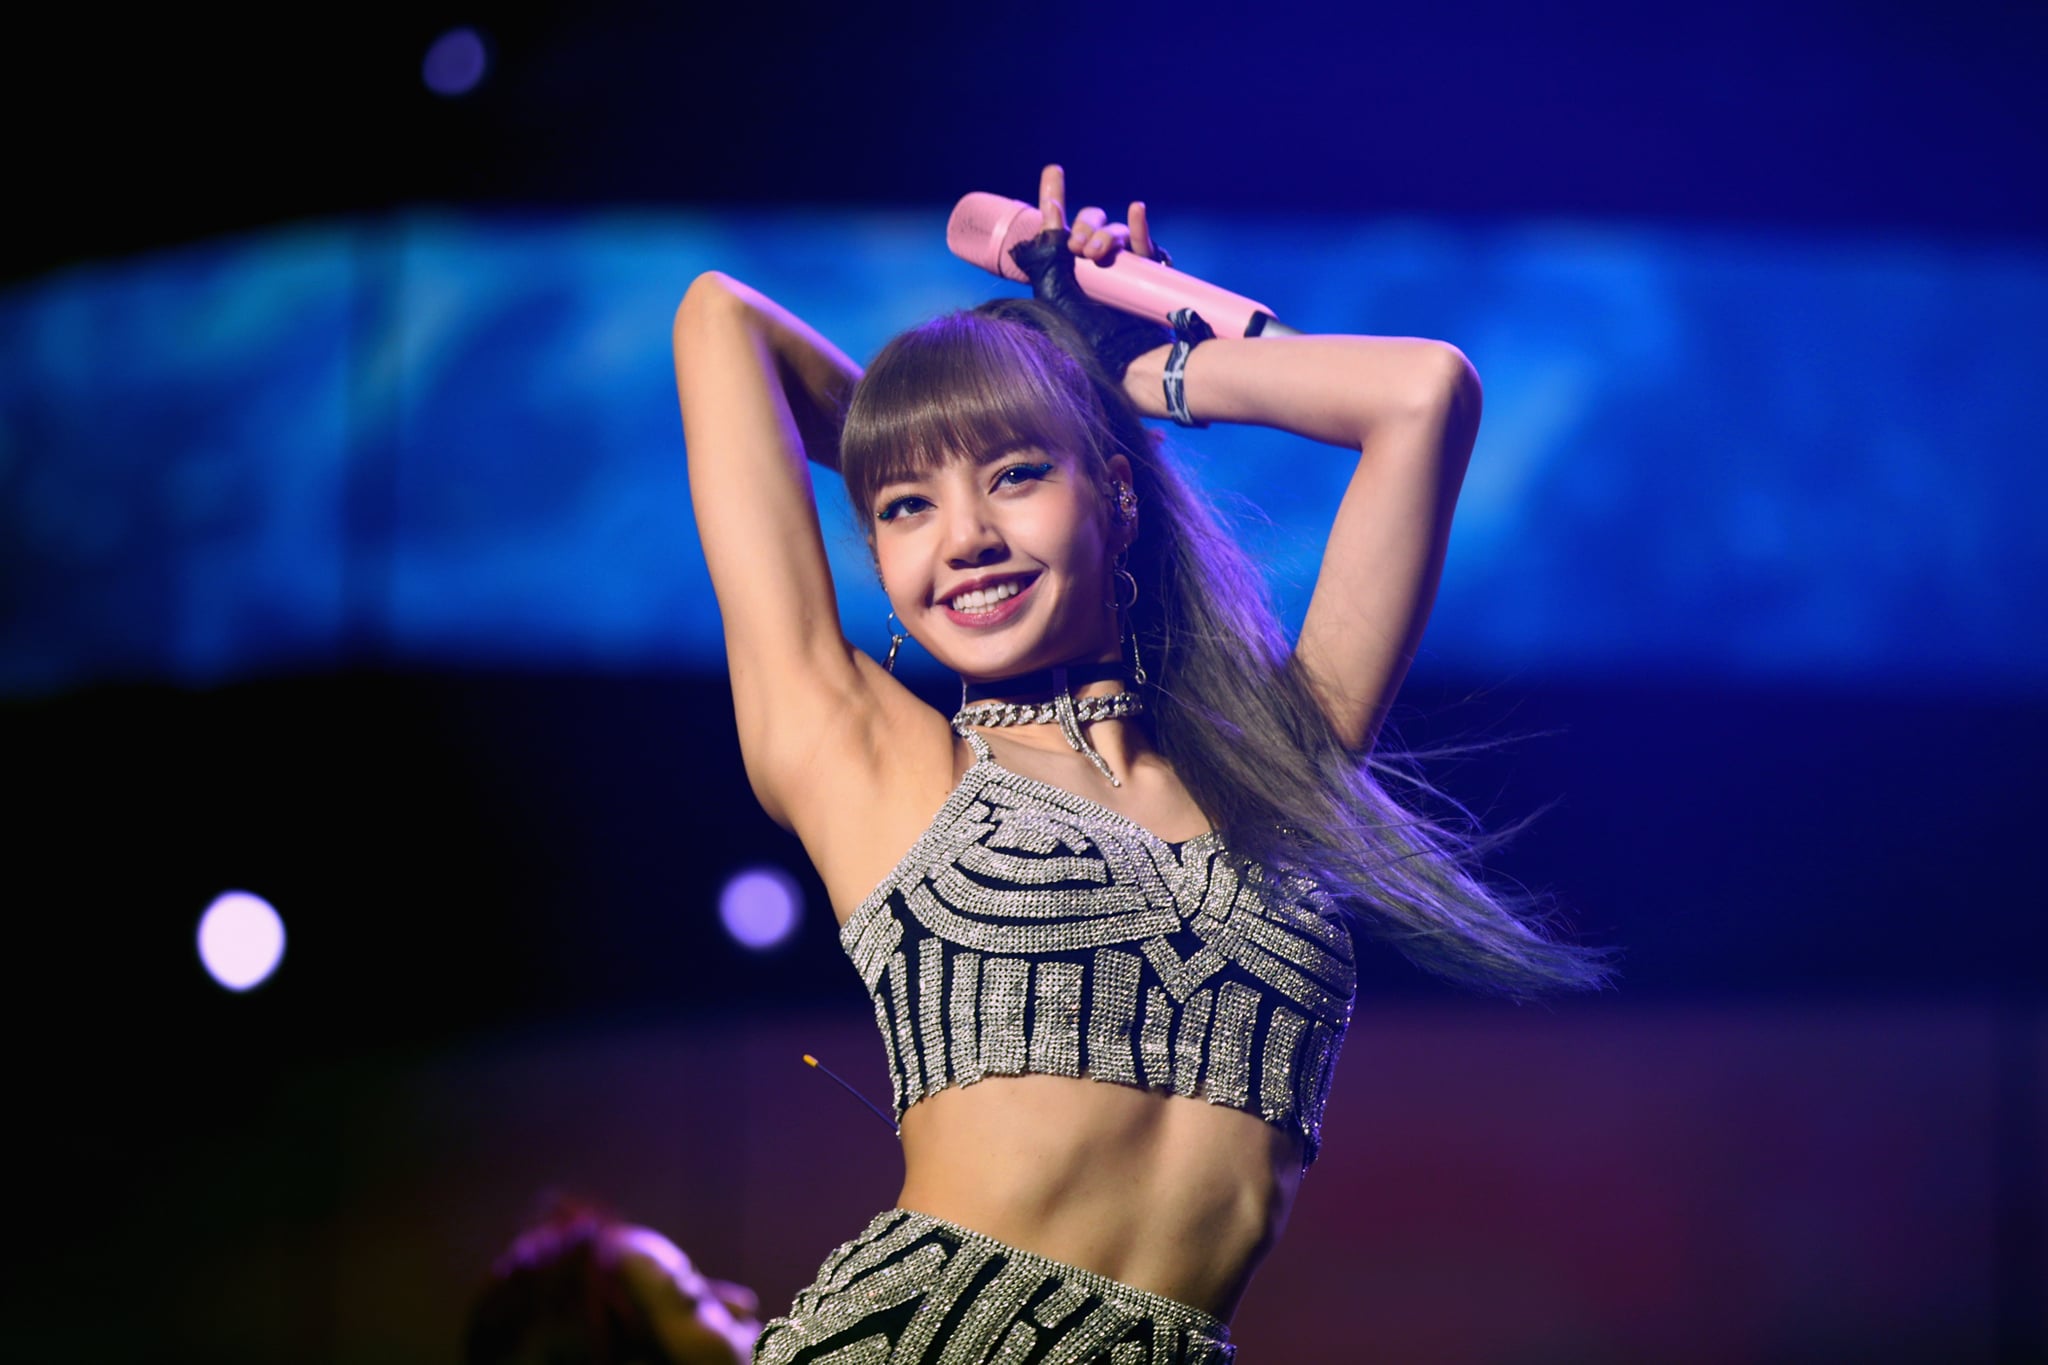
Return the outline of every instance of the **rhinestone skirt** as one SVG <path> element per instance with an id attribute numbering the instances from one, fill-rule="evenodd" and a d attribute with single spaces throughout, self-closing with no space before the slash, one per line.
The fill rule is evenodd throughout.
<path id="1" fill-rule="evenodd" d="M 799 1292 L 789 1314 L 769 1322 L 755 1346 L 754 1365 L 1228 1365 L 1235 1358 L 1226 1323 L 1185 1304 L 1019 1249 L 928 1215 L 894 1208 L 877 1216 L 860 1235 L 828 1256 L 813 1284 Z"/>

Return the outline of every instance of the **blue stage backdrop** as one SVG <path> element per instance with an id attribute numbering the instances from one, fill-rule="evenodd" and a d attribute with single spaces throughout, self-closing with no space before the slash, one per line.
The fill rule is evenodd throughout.
<path id="1" fill-rule="evenodd" d="M 694 274 L 718 267 L 783 300 L 860 359 L 908 323 L 1009 289 L 945 254 L 941 205 L 921 214 L 425 214 L 309 225 L 67 271 L 0 296 L 0 691 L 30 696 L 108 680 L 220 681 L 334 669 L 714 670 L 721 666 L 716 612 L 692 524 L 667 342 L 670 312 Z M 2048 353 L 2048 253 L 2006 247 L 1639 228 L 1327 220 L 1258 225 L 1207 218 L 1164 225 L 1180 263 L 1259 298 L 1304 329 L 1430 335 L 1461 345 L 1485 378 L 1487 411 L 1422 672 L 1455 679 L 1604 677 L 2026 694 L 2048 681 L 2048 545 L 2033 525 L 2048 508 L 2048 401 L 2037 376 Z M 1265 432 L 1218 429 L 1173 437 L 1271 565 L 1284 612 L 1298 620 L 1324 528 L 1348 475 L 1347 456 Z M 885 609 L 834 479 L 819 477 L 849 636 L 879 650 Z"/>

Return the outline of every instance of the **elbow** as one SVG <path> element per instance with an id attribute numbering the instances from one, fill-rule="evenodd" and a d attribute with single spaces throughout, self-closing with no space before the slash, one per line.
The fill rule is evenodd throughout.
<path id="1" fill-rule="evenodd" d="M 1447 419 L 1445 428 L 1448 438 L 1468 454 L 1476 439 L 1483 407 L 1483 390 L 1478 372 L 1461 350 L 1446 343 L 1440 343 L 1449 373 L 1447 380 Z"/>
<path id="2" fill-rule="evenodd" d="M 1483 402 L 1483 389 L 1477 369 L 1460 349 L 1448 343 L 1438 343 L 1445 365 L 1450 371 L 1450 382 L 1455 400 L 1460 404 L 1469 406 L 1476 412 Z"/>
<path id="3" fill-rule="evenodd" d="M 717 270 L 706 270 L 697 275 L 686 290 L 680 311 L 714 306 L 717 301 L 736 297 L 738 282 L 731 277 Z"/>
<path id="4" fill-rule="evenodd" d="M 1449 343 L 1418 340 L 1411 344 L 1404 380 L 1396 389 L 1396 423 L 1410 430 L 1425 429 L 1435 432 L 1442 446 L 1469 448 L 1477 434 L 1483 398 L 1479 374 L 1462 351 Z"/>
<path id="5" fill-rule="evenodd" d="M 745 306 L 739 282 L 718 271 L 704 271 L 692 281 L 677 308 L 673 324 L 673 336 L 679 344 L 686 333 L 712 319 L 725 316 Z"/>
<path id="6" fill-rule="evenodd" d="M 1413 408 L 1419 413 L 1433 417 L 1463 418 L 1475 426 L 1483 397 L 1479 374 L 1460 348 L 1445 342 L 1420 341 L 1416 343 L 1415 375 L 1411 388 Z"/>

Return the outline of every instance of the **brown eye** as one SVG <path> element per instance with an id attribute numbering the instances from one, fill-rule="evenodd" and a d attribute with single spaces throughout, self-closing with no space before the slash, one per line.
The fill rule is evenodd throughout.
<path id="1" fill-rule="evenodd" d="M 1030 482 L 1043 480 L 1056 467 L 1051 463 L 1031 463 L 1011 466 L 1003 470 L 997 477 L 996 482 L 998 486 L 1017 486 Z"/>
<path id="2" fill-rule="evenodd" d="M 890 501 L 875 513 L 876 521 L 889 522 L 901 515 L 918 511 L 927 504 L 927 500 L 914 496 L 908 496 Z"/>

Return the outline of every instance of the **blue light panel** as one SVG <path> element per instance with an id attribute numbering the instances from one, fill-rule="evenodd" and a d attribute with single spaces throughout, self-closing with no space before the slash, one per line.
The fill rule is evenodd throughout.
<path id="1" fill-rule="evenodd" d="M 0 691 L 30 695 L 118 677 L 195 683 L 351 666 L 632 670 L 721 668 L 718 621 L 691 519 L 668 347 L 671 310 L 696 273 L 716 267 L 763 288 L 861 358 L 915 320 L 1011 289 L 948 256 L 933 214 L 413 216 L 299 228 L 68 271 L 0 295 Z M 2048 406 L 2036 377 L 2048 353 L 2048 253 L 1956 244 L 1744 236 L 1672 229 L 1326 221 L 1247 227 L 1214 219 L 1172 224 L 1178 262 L 1263 300 L 1306 329 L 1437 336 L 1461 345 L 1485 377 L 1487 410 L 1422 671 L 1483 681 L 1513 675 L 1739 679 L 2013 693 L 2048 679 L 2048 551 L 2032 525 L 2048 507 Z M 1289 619 L 1299 619 L 1325 527 L 1350 471 L 1347 455 L 1262 431 L 1220 428 L 1172 437 L 1213 491 L 1270 519 L 1246 523 Z M 834 478 L 817 480 L 850 637 L 879 652 L 885 609 Z"/>

